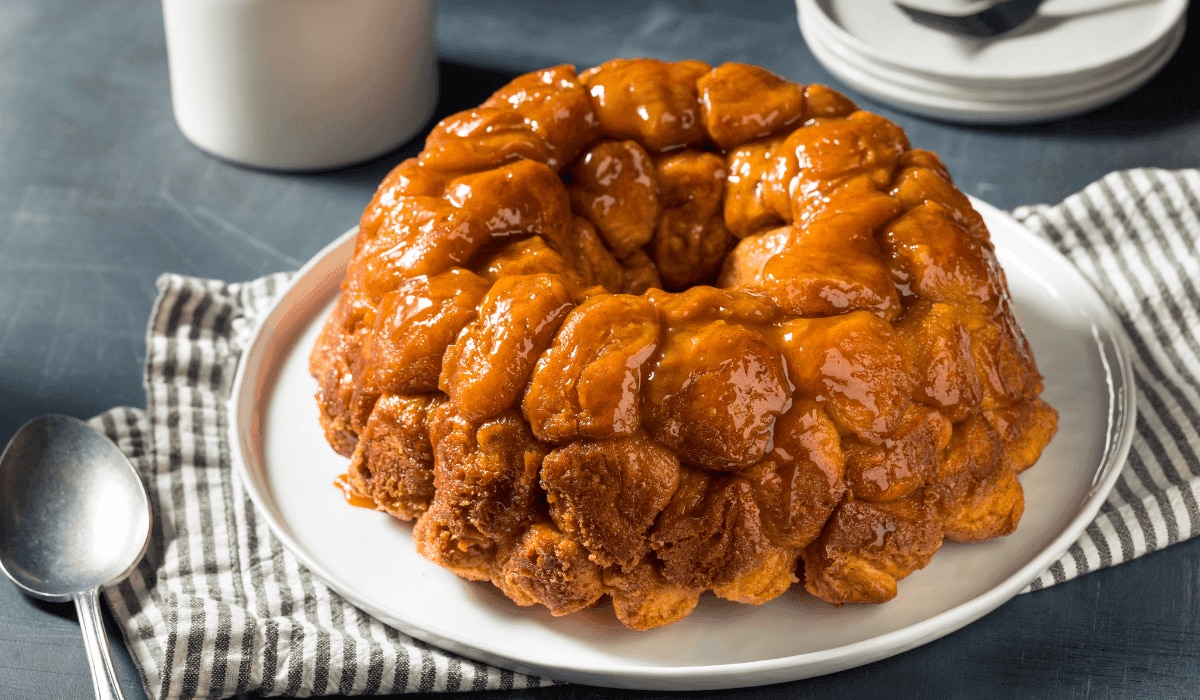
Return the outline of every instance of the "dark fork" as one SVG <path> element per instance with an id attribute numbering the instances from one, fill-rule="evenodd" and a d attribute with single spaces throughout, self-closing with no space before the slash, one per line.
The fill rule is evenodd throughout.
<path id="1" fill-rule="evenodd" d="M 976 2 L 963 4 L 961 12 L 951 8 L 936 10 L 933 3 L 916 0 L 894 0 L 895 5 L 917 22 L 937 29 L 979 38 L 993 37 L 1012 30 L 1033 16 L 1043 0 L 1002 0 L 998 2 Z"/>

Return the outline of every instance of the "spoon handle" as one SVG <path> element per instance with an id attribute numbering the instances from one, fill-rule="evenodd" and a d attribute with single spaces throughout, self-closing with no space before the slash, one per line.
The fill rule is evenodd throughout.
<path id="1" fill-rule="evenodd" d="M 124 696 L 117 681 L 112 662 L 111 653 L 103 623 L 97 588 L 73 596 L 78 618 L 82 629 L 85 648 L 90 668 L 97 700 L 124 700 Z"/>

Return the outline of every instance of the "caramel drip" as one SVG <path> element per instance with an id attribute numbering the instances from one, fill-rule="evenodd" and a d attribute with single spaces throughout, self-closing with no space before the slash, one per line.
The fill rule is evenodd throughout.
<path id="1" fill-rule="evenodd" d="M 341 474 L 333 480 L 333 484 L 342 494 L 346 502 L 351 506 L 368 509 L 375 510 L 376 506 L 374 499 L 359 493 L 354 489 L 350 483 L 348 474 Z"/>

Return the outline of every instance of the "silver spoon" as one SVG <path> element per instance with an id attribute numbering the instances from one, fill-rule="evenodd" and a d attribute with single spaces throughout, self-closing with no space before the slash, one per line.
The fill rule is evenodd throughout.
<path id="1" fill-rule="evenodd" d="M 0 457 L 0 568 L 16 585 L 33 597 L 58 602 L 73 600 L 78 614 L 97 699 L 105 700 L 124 698 L 115 675 L 99 606 L 99 587 L 122 580 L 132 571 L 147 549 L 151 527 L 150 504 L 144 487 L 128 459 L 112 442 L 80 420 L 62 415 L 47 415 L 27 423 L 14 436 Z"/>

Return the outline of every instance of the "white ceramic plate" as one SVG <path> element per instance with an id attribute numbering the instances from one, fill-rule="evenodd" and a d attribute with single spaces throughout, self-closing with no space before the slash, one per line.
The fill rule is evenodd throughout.
<path id="1" fill-rule="evenodd" d="M 1181 21 L 1158 42 L 1120 64 L 1087 79 L 1079 79 L 1064 83 L 1058 82 L 1015 80 L 1001 82 L 970 82 L 923 75 L 878 62 L 837 41 L 837 35 L 828 29 L 815 5 L 802 2 L 797 17 L 807 44 L 819 43 L 823 53 L 832 56 L 837 62 L 864 74 L 875 84 L 912 93 L 914 98 L 927 96 L 951 98 L 963 102 L 974 101 L 1019 109 L 1067 99 L 1086 100 L 1095 93 L 1108 91 L 1111 86 L 1122 84 L 1154 72 L 1173 54 L 1182 36 L 1185 22 Z"/>
<path id="2" fill-rule="evenodd" d="M 889 0 L 865 3 L 860 0 L 796 0 L 816 9 L 821 23 L 843 44 L 876 62 L 888 64 L 910 72 L 938 77 L 974 81 L 1050 81 L 1077 82 L 1110 70 L 1157 43 L 1182 19 L 1187 7 L 1187 0 L 1046 0 L 1034 18 L 1006 34 L 987 39 L 968 38 L 915 23 Z"/>
<path id="3" fill-rule="evenodd" d="M 1153 77 L 1171 58 L 1181 43 L 1185 27 L 1182 21 L 1166 35 L 1162 44 L 1153 46 L 1132 65 L 1119 66 L 1098 82 L 1082 85 L 1052 86 L 1023 93 L 1017 86 L 1006 90 L 981 86 L 974 88 L 954 85 L 934 79 L 901 72 L 857 55 L 831 42 L 819 23 L 811 20 L 815 13 L 811 5 L 802 5 L 799 16 L 802 33 L 813 55 L 834 75 L 852 88 L 912 114 L 964 123 L 987 124 L 1013 124 L 1062 118 L 1083 113 L 1114 101 L 1134 91 Z"/>
<path id="4" fill-rule="evenodd" d="M 1117 476 L 1129 448 L 1135 412 L 1133 379 L 1121 326 L 1095 291 L 1059 253 L 993 207 L 977 203 L 989 224 L 1014 297 L 1016 312 L 1047 378 L 1045 398 L 1060 411 L 1060 431 L 1037 465 L 1022 475 L 1028 505 L 1018 531 L 1006 538 L 970 545 L 946 544 L 928 567 L 901 582 L 898 598 L 884 605 L 834 607 L 794 590 L 758 608 L 705 597 L 690 618 L 648 633 L 622 628 L 607 605 L 556 619 L 541 609 L 519 608 L 488 585 L 463 581 L 416 555 L 409 526 L 376 512 L 348 506 L 332 482 L 348 465 L 324 443 L 313 395 L 316 383 L 307 374 L 308 353 L 333 300 L 353 245 L 353 230 L 337 240 L 305 266 L 262 325 L 242 361 L 231 398 L 235 463 L 256 505 L 286 547 L 331 588 L 387 624 L 449 650 L 510 669 L 579 683 L 646 689 L 709 689 L 764 684 L 810 677 L 865 664 L 926 643 L 970 623 L 1016 595 L 1066 551 L 1095 516 Z"/>

